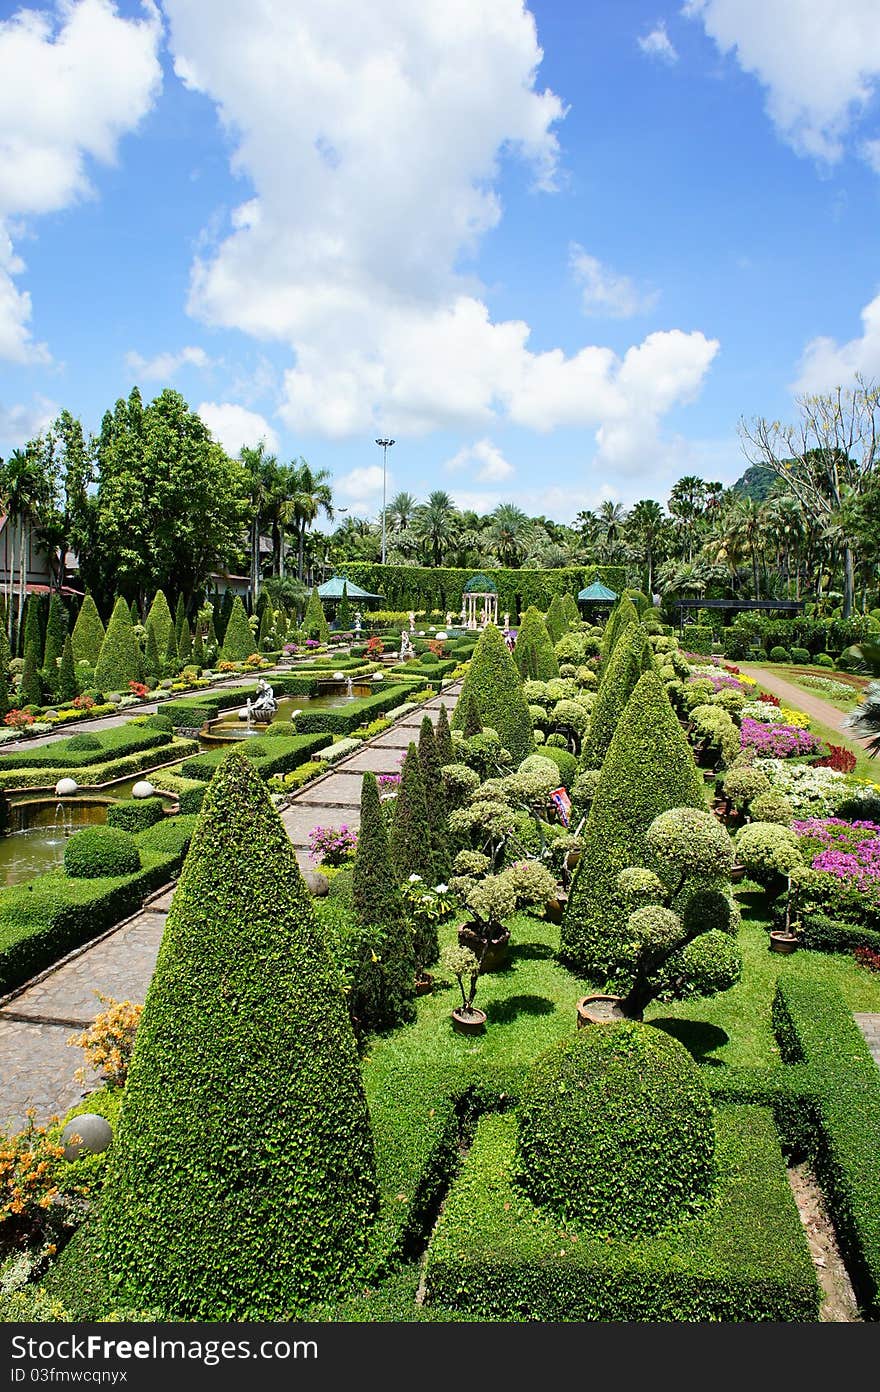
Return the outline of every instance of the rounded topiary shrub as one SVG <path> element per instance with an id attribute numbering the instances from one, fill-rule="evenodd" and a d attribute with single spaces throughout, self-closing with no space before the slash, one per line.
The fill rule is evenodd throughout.
<path id="1" fill-rule="evenodd" d="M 145 727 L 158 729 L 169 733 L 173 732 L 173 723 L 170 717 L 164 714 L 157 712 L 147 717 L 144 721 Z"/>
<path id="2" fill-rule="evenodd" d="M 776 645 L 770 649 L 769 656 L 770 661 L 776 663 L 787 663 L 791 661 L 791 656 L 788 649 L 780 645 Z"/>
<path id="3" fill-rule="evenodd" d="M 535 1202 L 594 1231 L 625 1239 L 652 1232 L 695 1212 L 711 1192 L 714 1170 L 714 1123 L 708 1091 L 696 1065 L 682 1043 L 654 1027 L 630 1020 L 587 1027 L 540 1057 L 523 1091 L 517 1150 L 520 1182 Z"/>
<path id="4" fill-rule="evenodd" d="M 69 740 L 67 746 L 68 751 L 75 753 L 88 752 L 93 752 L 101 749 L 102 745 L 100 739 L 95 735 L 87 732 L 83 732 L 72 736 Z"/>
<path id="5" fill-rule="evenodd" d="M 814 664 L 826 668 L 833 669 L 835 665 L 833 657 L 828 652 L 822 652 L 817 655 L 814 660 Z"/>
<path id="6" fill-rule="evenodd" d="M 812 659 L 808 650 L 801 647 L 791 647 L 791 657 L 793 662 L 800 665 L 806 665 L 810 664 Z"/>
<path id="7" fill-rule="evenodd" d="M 68 840 L 64 852 L 64 868 L 67 875 L 76 878 L 116 877 L 135 873 L 141 868 L 140 853 L 134 835 L 120 828 L 104 826 L 85 827 Z"/>

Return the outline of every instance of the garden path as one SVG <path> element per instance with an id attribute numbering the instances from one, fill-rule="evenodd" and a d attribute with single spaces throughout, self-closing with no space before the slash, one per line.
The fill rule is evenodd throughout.
<path id="1" fill-rule="evenodd" d="M 792 708 L 802 711 L 818 722 L 836 731 L 844 738 L 854 743 L 866 745 L 868 740 L 862 740 L 842 725 L 848 714 L 818 696 L 809 693 L 763 666 L 740 662 L 736 664 L 742 672 L 754 678 L 768 691 L 777 696 Z"/>
<path id="2" fill-rule="evenodd" d="M 68 1046 L 69 1037 L 85 1028 L 99 1011 L 98 994 L 142 1003 L 152 975 L 173 890 L 168 886 L 147 902 L 141 911 L 68 956 L 16 992 L 0 1008 L 0 1133 L 22 1129 L 29 1108 L 34 1108 L 38 1125 L 63 1114 L 99 1083 L 95 1074 L 78 1081 L 75 1075 L 84 1062 L 81 1050 Z M 416 739 L 424 713 L 437 720 L 441 704 L 453 708 L 461 683 L 456 683 L 419 707 L 294 795 L 282 817 L 302 868 L 313 868 L 308 858 L 308 832 L 319 823 L 359 825 L 360 788 L 364 771 L 395 773 L 410 740 Z"/>

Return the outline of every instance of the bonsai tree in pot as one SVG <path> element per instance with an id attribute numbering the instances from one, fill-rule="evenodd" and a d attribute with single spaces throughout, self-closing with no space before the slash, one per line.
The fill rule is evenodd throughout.
<path id="1" fill-rule="evenodd" d="M 768 901 L 774 902 L 786 888 L 790 875 L 804 864 L 797 834 L 788 827 L 776 822 L 753 821 L 739 831 L 736 838 L 736 850 L 738 861 L 744 866 L 748 878 L 761 885 Z"/>
<path id="2" fill-rule="evenodd" d="M 457 979 L 463 1004 L 452 1011 L 453 1026 L 461 1032 L 468 1033 L 480 1033 L 485 1027 L 487 1014 L 473 1004 L 481 968 L 481 961 L 470 949 L 460 946 L 446 946 L 441 955 L 441 966 Z M 464 984 L 466 977 L 469 983 L 467 989 Z"/>
<path id="3" fill-rule="evenodd" d="M 465 903 L 474 918 L 459 928 L 459 946 L 469 948 L 476 956 L 482 970 L 490 970 L 503 964 L 506 959 L 510 940 L 510 930 L 503 921 L 517 910 L 515 887 L 501 872 L 474 882 L 465 895 Z"/>

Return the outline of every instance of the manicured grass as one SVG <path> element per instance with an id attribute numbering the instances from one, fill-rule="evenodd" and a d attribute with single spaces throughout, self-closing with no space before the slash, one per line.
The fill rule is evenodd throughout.
<path id="1" fill-rule="evenodd" d="M 790 667 L 782 665 L 778 670 L 784 679 L 808 694 L 827 702 L 843 712 L 849 713 L 859 702 L 862 692 L 867 683 L 864 679 L 818 667 Z M 819 677 L 851 687 L 852 697 L 836 696 L 824 690 L 809 685 L 808 677 Z"/>

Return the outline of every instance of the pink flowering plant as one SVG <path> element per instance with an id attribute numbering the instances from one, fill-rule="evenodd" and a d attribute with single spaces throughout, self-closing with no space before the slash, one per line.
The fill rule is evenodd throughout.
<path id="1" fill-rule="evenodd" d="M 357 843 L 357 833 L 345 823 L 338 828 L 330 826 L 316 826 L 309 832 L 309 858 L 314 862 L 331 866 L 339 866 L 349 860 L 354 853 Z"/>
<path id="2" fill-rule="evenodd" d="M 834 817 L 810 819 L 792 822 L 793 829 L 801 839 L 801 848 L 813 870 L 824 872 L 842 882 L 847 887 L 880 901 L 880 825 L 869 821 L 847 821 Z"/>
<path id="3" fill-rule="evenodd" d="M 742 748 L 754 747 L 760 757 L 784 758 L 814 754 L 821 749 L 821 741 L 809 731 L 798 727 L 782 724 L 767 725 L 750 717 L 743 716 L 740 729 L 740 740 Z"/>
<path id="4" fill-rule="evenodd" d="M 401 779 L 401 774 L 393 773 L 382 773 L 377 776 L 377 782 L 380 794 L 380 797 L 396 795 L 399 790 Z"/>

